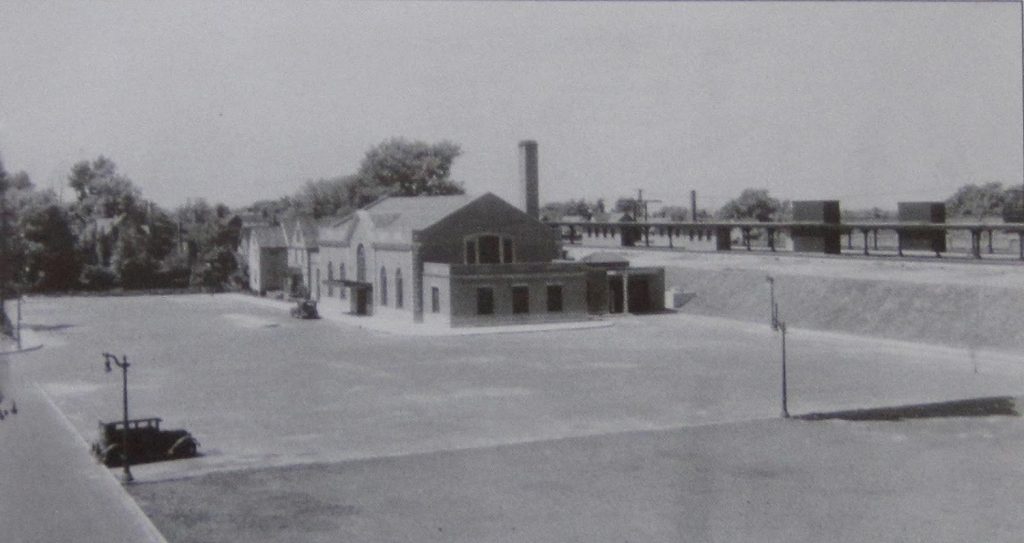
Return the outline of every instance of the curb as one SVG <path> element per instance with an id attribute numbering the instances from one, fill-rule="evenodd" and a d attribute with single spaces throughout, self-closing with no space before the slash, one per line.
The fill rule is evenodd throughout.
<path id="1" fill-rule="evenodd" d="M 154 543 L 168 543 L 162 534 L 156 527 L 134 499 L 130 496 L 121 483 L 111 471 L 105 467 L 95 464 L 97 471 L 101 470 L 105 474 L 97 479 L 109 489 L 108 493 L 118 496 L 127 513 L 133 517 L 136 524 L 147 537 L 147 541 Z M 74 427 L 70 421 L 38 383 L 31 383 L 50 407 L 58 416 L 65 429 L 75 436 L 76 440 L 83 445 L 84 450 L 88 450 L 89 444 Z"/>

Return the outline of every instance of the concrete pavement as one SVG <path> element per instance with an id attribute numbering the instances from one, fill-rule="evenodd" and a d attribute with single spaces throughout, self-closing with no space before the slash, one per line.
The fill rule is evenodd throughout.
<path id="1" fill-rule="evenodd" d="M 124 489 L 109 469 L 99 464 L 90 456 L 87 445 L 40 388 L 17 377 L 17 371 L 11 369 L 13 355 L 0 356 L 0 390 L 4 392 L 3 407 L 10 411 L 12 400 L 17 403 L 17 414 L 10 414 L 0 421 L 0 541 L 16 543 L 73 541 L 77 543 L 97 542 L 166 543 L 163 537 Z"/>

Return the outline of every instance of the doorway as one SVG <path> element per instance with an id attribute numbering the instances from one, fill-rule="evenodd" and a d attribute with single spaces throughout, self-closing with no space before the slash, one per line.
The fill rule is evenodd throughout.
<path id="1" fill-rule="evenodd" d="M 355 315 L 370 315 L 370 303 L 371 289 L 367 288 L 354 288 L 353 290 Z"/>
<path id="2" fill-rule="evenodd" d="M 608 311 L 613 314 L 618 313 L 623 313 L 624 309 L 624 298 L 623 277 L 618 275 L 608 277 Z"/>
<path id="3" fill-rule="evenodd" d="M 631 313 L 643 313 L 651 311 L 650 292 L 648 279 L 644 277 L 631 276 L 629 281 L 628 292 L 628 311 Z"/>

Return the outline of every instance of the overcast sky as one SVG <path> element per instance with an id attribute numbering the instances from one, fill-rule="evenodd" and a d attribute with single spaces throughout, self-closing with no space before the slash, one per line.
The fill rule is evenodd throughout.
<path id="1" fill-rule="evenodd" d="M 453 174 L 468 190 L 515 198 L 517 141 L 530 138 L 539 141 L 542 202 L 577 197 L 613 199 L 642 188 L 649 197 L 686 205 L 690 189 L 698 190 L 701 206 L 717 207 L 746 187 L 764 187 L 780 198 L 841 200 L 844 208 L 895 207 L 895 201 L 943 199 L 967 182 L 1022 183 L 1021 7 L 1013 3 L 590 3 L 46 2 L 4 0 L 0 7 L 0 155 L 9 171 L 26 170 L 39 186 L 60 186 L 74 162 L 106 154 L 153 200 L 171 207 L 193 196 L 238 205 L 294 193 L 305 180 L 355 172 L 366 149 L 392 136 L 431 141 L 449 139 L 463 146 Z"/>

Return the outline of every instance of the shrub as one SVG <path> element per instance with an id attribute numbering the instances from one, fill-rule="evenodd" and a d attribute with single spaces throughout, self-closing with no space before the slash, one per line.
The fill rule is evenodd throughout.
<path id="1" fill-rule="evenodd" d="M 117 283 L 117 276 L 112 270 L 98 265 L 86 265 L 83 269 L 80 279 L 80 282 L 83 288 L 89 290 L 105 290 L 113 288 Z"/>

